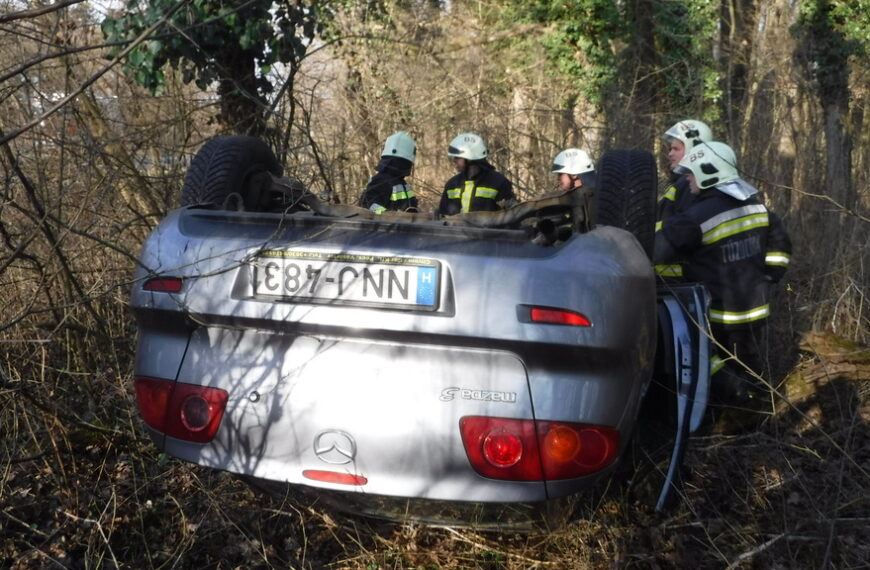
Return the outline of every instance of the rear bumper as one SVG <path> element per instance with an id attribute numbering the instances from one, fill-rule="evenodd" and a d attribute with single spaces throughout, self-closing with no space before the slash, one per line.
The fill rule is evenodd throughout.
<path id="1" fill-rule="evenodd" d="M 277 500 L 289 500 L 302 505 L 324 507 L 348 514 L 406 523 L 412 522 L 432 525 L 521 532 L 545 532 L 557 530 L 570 521 L 583 499 L 583 495 L 575 495 L 546 501 L 499 503 L 490 502 L 456 501 L 395 497 L 381 495 L 340 492 L 323 493 L 311 488 L 242 476 L 241 479 L 257 490 L 265 493 Z"/>

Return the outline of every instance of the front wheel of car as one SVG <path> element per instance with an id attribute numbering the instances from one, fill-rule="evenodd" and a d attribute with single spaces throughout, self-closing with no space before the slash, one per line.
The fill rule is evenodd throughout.
<path id="1" fill-rule="evenodd" d="M 598 169 L 598 179 L 599 183 L 595 224 L 618 227 L 629 231 L 637 238 L 647 255 L 651 257 L 653 248 L 656 211 L 657 175 L 655 160 L 651 153 L 637 150 L 615 150 L 605 153 L 601 158 Z"/>
<path id="2" fill-rule="evenodd" d="M 181 195 L 181 206 L 200 205 L 221 209 L 243 209 L 249 211 L 260 211 L 267 204 L 274 177 L 281 176 L 282 168 L 271 149 L 260 139 L 246 136 L 222 136 L 208 140 L 195 155 L 187 172 Z"/>

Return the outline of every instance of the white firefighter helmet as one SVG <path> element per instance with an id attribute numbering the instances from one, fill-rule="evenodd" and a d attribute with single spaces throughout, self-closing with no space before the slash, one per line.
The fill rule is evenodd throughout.
<path id="1" fill-rule="evenodd" d="M 585 173 L 594 171 L 594 163 L 586 151 L 576 148 L 569 148 L 562 151 L 554 158 L 551 173 L 563 173 L 571 175 L 579 175 Z"/>
<path id="2" fill-rule="evenodd" d="M 669 142 L 676 140 L 680 141 L 685 146 L 686 152 L 703 142 L 709 142 L 713 140 L 712 132 L 709 126 L 702 121 L 687 119 L 678 122 L 668 129 L 662 137 Z"/>
<path id="3" fill-rule="evenodd" d="M 393 156 L 407 160 L 413 163 L 416 155 L 416 145 L 413 139 L 405 132 L 399 131 L 389 136 L 385 142 L 383 151 L 381 157 Z"/>
<path id="4" fill-rule="evenodd" d="M 736 167 L 736 157 L 732 148 L 724 143 L 716 141 L 699 143 L 687 153 L 673 171 L 678 174 L 692 174 L 699 188 L 704 189 L 724 184 L 739 179 L 739 174 Z"/>
<path id="5" fill-rule="evenodd" d="M 455 137 L 451 142 L 448 149 L 448 156 L 462 158 L 471 161 L 481 160 L 486 158 L 489 153 L 486 145 L 481 137 L 473 133 L 464 133 Z"/>

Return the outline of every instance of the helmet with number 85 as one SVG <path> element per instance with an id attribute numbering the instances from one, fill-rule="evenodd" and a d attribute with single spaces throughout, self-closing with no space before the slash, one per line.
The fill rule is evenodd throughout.
<path id="1" fill-rule="evenodd" d="M 481 137 L 473 133 L 464 133 L 455 137 L 451 142 L 448 149 L 448 156 L 458 158 L 463 158 L 469 161 L 483 160 L 487 157 L 489 153 L 486 145 Z"/>
<path id="2" fill-rule="evenodd" d="M 712 141 L 699 144 L 686 154 L 674 170 L 676 174 L 692 174 L 699 188 L 705 189 L 738 179 L 739 175 L 736 166 L 736 157 L 732 148 L 727 144 L 716 141 Z"/>
<path id="3" fill-rule="evenodd" d="M 594 171 L 594 164 L 587 152 L 583 150 L 575 148 L 569 148 L 562 151 L 554 158 L 551 172 L 559 174 L 579 175 L 585 173 Z"/>

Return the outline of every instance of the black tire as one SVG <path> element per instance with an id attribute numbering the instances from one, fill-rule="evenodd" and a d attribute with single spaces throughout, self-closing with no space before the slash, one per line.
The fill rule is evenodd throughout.
<path id="1" fill-rule="evenodd" d="M 657 179 L 656 163 L 653 155 L 647 152 L 634 150 L 612 150 L 602 156 L 598 169 L 598 196 L 596 212 L 596 224 L 622 228 L 631 232 L 638 240 L 648 256 L 652 258 L 656 213 Z"/>
<path id="2" fill-rule="evenodd" d="M 258 138 L 243 136 L 221 136 L 207 141 L 195 155 L 187 172 L 181 195 L 181 205 L 205 205 L 220 209 L 237 209 L 241 204 L 247 211 L 258 211 L 264 209 L 268 202 L 273 176 L 281 176 L 282 167 L 269 147 Z"/>

